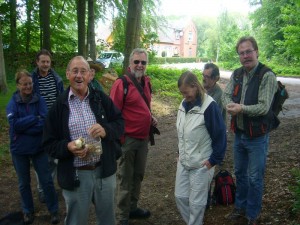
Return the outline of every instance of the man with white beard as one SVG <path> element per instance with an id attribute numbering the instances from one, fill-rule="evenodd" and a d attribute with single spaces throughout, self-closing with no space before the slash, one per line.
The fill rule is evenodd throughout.
<path id="1" fill-rule="evenodd" d="M 123 117 L 125 121 L 125 135 L 121 138 L 122 150 L 122 155 L 119 161 L 119 169 L 117 177 L 118 181 L 117 192 L 117 213 L 116 217 L 119 225 L 129 225 L 129 219 L 138 218 L 148 218 L 151 214 L 149 210 L 143 209 L 137 206 L 140 194 L 141 184 L 144 176 L 147 158 L 148 150 L 149 134 L 151 125 L 157 127 L 157 120 L 152 116 L 150 108 L 151 102 L 151 88 L 150 79 L 145 73 L 148 61 L 148 55 L 145 49 L 136 48 L 132 52 L 129 59 L 129 66 L 124 77 L 127 80 L 117 79 L 115 82 L 111 90 L 110 95 L 114 103 L 122 112 Z"/>

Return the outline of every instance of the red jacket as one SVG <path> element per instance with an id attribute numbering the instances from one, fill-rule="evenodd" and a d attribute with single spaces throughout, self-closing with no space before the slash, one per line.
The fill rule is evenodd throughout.
<path id="1" fill-rule="evenodd" d="M 125 121 L 125 135 L 134 138 L 141 139 L 145 139 L 149 137 L 150 126 L 152 118 L 151 113 L 145 101 L 129 77 L 125 76 L 127 80 L 128 84 L 128 89 L 127 94 L 123 102 L 124 96 L 124 92 L 123 83 L 121 79 L 117 79 L 114 83 L 110 92 L 110 96 L 114 103 L 122 112 L 123 117 Z M 143 78 L 145 82 L 144 89 L 144 93 L 148 100 L 149 104 L 151 103 L 150 79 L 148 76 L 144 76 Z"/>

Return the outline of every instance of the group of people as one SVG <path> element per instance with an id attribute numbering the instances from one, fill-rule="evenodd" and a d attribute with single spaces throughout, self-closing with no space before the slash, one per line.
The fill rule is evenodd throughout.
<path id="1" fill-rule="evenodd" d="M 149 218 L 151 214 L 150 210 L 139 207 L 138 203 L 146 166 L 150 128 L 159 124 L 151 112 L 151 80 L 146 74 L 148 55 L 146 50 L 139 48 L 133 50 L 129 58 L 129 66 L 122 79 L 116 79 L 109 96 L 91 84 L 92 77 L 91 64 L 80 55 L 71 59 L 66 70 L 66 76 L 70 85 L 64 92 L 61 79 L 51 68 L 51 54 L 44 49 L 37 56 L 37 68 L 32 75 L 24 70 L 16 73 L 16 83 L 18 89 L 7 106 L 7 116 L 10 126 L 11 150 L 12 158 L 18 177 L 25 224 L 31 224 L 34 219 L 34 210 L 30 185 L 30 160 L 34 166 L 45 201 L 51 214 L 51 224 L 59 223 L 58 202 L 49 165 L 57 163 L 57 181 L 62 190 L 67 212 L 64 222 L 67 225 L 81 225 L 88 224 L 90 203 L 94 203 L 97 225 L 128 225 L 131 218 Z M 178 109 L 176 125 L 178 136 L 178 155 L 175 188 L 175 199 L 177 207 L 185 223 L 189 225 L 198 225 L 203 223 L 210 185 L 214 176 L 215 166 L 223 161 L 227 145 L 226 122 L 226 113 L 231 115 L 231 127 L 235 133 L 234 148 L 234 166 L 237 188 L 234 211 L 226 216 L 229 221 L 245 217 L 248 225 L 256 225 L 262 205 L 263 184 L 272 118 L 271 106 L 273 96 L 276 90 L 276 77 L 272 71 L 268 70 L 261 80 L 257 78 L 258 68 L 265 67 L 258 60 L 258 47 L 254 37 L 242 37 L 238 42 L 236 48 L 242 67 L 234 71 L 224 93 L 217 83 L 220 77 L 219 69 L 214 63 L 205 64 L 203 75 L 203 86 L 196 75 L 189 71 L 183 73 L 178 80 L 178 88 L 183 97 Z M 127 82 L 126 93 L 124 91 L 124 78 Z M 93 146 L 102 151 L 93 151 Z"/>

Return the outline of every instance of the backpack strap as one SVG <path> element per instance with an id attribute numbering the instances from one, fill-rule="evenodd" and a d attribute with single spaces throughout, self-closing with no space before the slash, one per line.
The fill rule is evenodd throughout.
<path id="1" fill-rule="evenodd" d="M 117 79 L 121 79 L 123 83 L 123 89 L 124 93 L 123 98 L 123 105 L 124 103 L 125 102 L 128 91 L 128 82 L 125 76 L 125 75 L 121 76 Z"/>
<path id="2" fill-rule="evenodd" d="M 136 86 L 143 98 L 149 108 L 150 109 L 148 101 L 143 95 L 144 95 L 143 90 L 142 88 L 145 84 L 142 84 L 142 87 L 137 83 L 136 85 L 134 77 L 133 80 L 130 75 L 123 75 L 118 78 L 119 79 L 121 79 L 123 83 L 123 88 L 124 92 L 123 99 L 123 105 L 126 99 L 126 97 L 128 93 L 128 82 L 125 76 L 128 76 L 132 81 L 135 86 Z M 149 87 L 150 93 L 151 95 L 152 93 L 152 88 L 150 82 L 147 82 Z M 141 88 L 139 88 L 140 86 Z"/>
<path id="3" fill-rule="evenodd" d="M 263 64 L 261 63 L 260 62 L 255 73 L 258 75 L 259 79 L 259 85 L 260 85 L 263 78 L 264 74 L 270 71 L 274 73 L 276 77 L 276 74 L 269 68 Z"/>

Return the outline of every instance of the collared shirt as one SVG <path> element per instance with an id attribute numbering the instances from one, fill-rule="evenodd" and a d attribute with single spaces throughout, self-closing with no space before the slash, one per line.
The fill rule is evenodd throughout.
<path id="1" fill-rule="evenodd" d="M 239 129 L 244 130 L 243 123 L 243 114 L 247 114 L 250 117 L 262 116 L 267 114 L 271 106 L 272 101 L 275 93 L 277 89 L 277 81 L 276 77 L 273 72 L 270 71 L 265 73 L 260 84 L 258 94 L 258 103 L 253 105 L 242 105 L 243 113 L 237 114 L 237 125 Z M 258 64 L 248 73 L 245 72 L 243 79 L 243 82 L 240 105 L 244 103 L 246 91 L 250 82 L 254 75 L 257 68 Z M 233 73 L 229 82 L 224 91 L 222 98 L 223 105 L 225 106 L 230 103 L 232 103 L 232 92 L 234 88 L 233 86 L 234 84 Z"/>
<path id="2" fill-rule="evenodd" d="M 86 144 L 100 144 L 102 143 L 94 139 L 89 136 L 87 131 L 92 125 L 96 123 L 96 119 L 91 109 L 89 102 L 88 93 L 86 97 L 82 101 L 73 93 L 71 89 L 70 89 L 68 101 L 70 109 L 69 122 L 69 127 L 71 140 L 75 140 L 81 137 L 85 139 Z M 82 159 L 78 157 L 75 157 L 74 162 L 74 167 L 78 167 L 90 164 L 92 165 L 100 161 L 100 155 L 96 154 L 93 154 L 89 157 Z"/>

